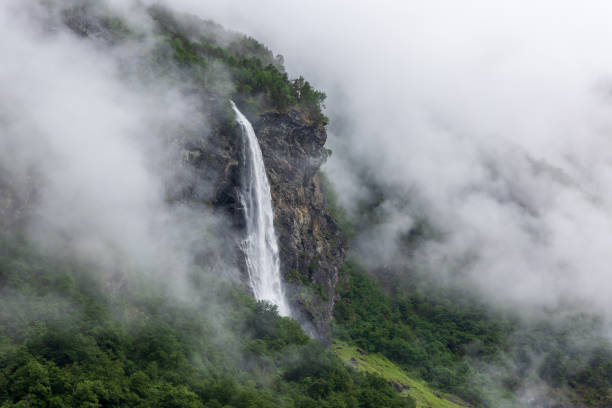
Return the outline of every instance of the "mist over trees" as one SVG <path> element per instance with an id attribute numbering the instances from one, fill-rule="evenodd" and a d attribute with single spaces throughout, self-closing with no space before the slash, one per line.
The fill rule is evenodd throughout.
<path id="1" fill-rule="evenodd" d="M 0 71 L 0 81 L 12 91 L 1 102 L 14 104 L 2 119 L 2 225 L 0 251 L 0 402 L 3 407 L 96 407 L 105 406 L 208 407 L 415 406 L 411 398 L 401 398 L 385 380 L 348 369 L 340 360 L 304 333 L 297 321 L 279 316 L 274 306 L 254 301 L 238 278 L 227 243 L 233 227 L 228 217 L 203 199 L 187 201 L 181 188 L 191 185 L 203 198 L 207 192 L 206 178 L 193 186 L 196 174 L 184 164 L 182 144 L 232 125 L 232 117 L 201 109 L 206 106 L 192 92 L 228 98 L 232 95 L 259 110 L 298 108 L 314 123 L 320 122 L 323 93 L 314 90 L 302 77 L 290 82 L 279 60 L 258 42 L 196 19 L 210 40 L 195 43 L 186 37 L 192 20 L 167 28 L 172 13 L 162 8 L 115 9 L 100 2 L 12 3 L 1 6 L 5 35 L 2 45 L 16 57 Z M 229 41 L 216 46 L 214 33 Z M 29 60 L 38 55 L 46 64 Z"/>
<path id="2" fill-rule="evenodd" d="M 316 1 L 299 5 L 273 0 L 254 2 L 172 0 L 164 2 L 10 0 L 0 6 L 0 48 L 8 58 L 0 66 L 0 328 L 0 407 L 365 407 L 604 407 L 612 405 L 611 289 L 609 276 L 610 208 L 609 79 L 612 63 L 601 39 L 610 37 L 608 5 L 576 8 L 571 2 L 506 5 L 497 11 L 478 1 L 470 5 L 355 2 L 351 5 Z M 312 320 L 280 317 L 272 304 L 254 301 L 244 278 L 239 210 L 229 194 L 215 195 L 217 173 L 227 175 L 226 191 L 234 191 L 239 158 L 227 156 L 236 146 L 231 99 L 254 121 L 262 114 L 286 115 L 297 127 L 331 135 L 319 156 L 292 165 L 313 170 L 314 184 L 291 179 L 302 196 L 308 187 L 337 235 L 322 237 L 349 248 L 337 277 L 330 275 L 331 293 L 315 280 L 320 262 L 334 254 L 294 254 L 307 273 L 292 269 L 283 278 L 305 311 L 329 301 L 331 339 L 313 340 Z M 383 370 L 368 367 L 366 357 L 386 358 Z M 354 357 L 343 357 L 340 344 L 357 348 Z M 410 377 L 412 386 L 397 382 L 390 371 Z M 299 209 L 300 218 L 309 219 L 312 208 Z M 569 29 L 542 17 L 571 22 Z M 323 235 L 316 224 L 304 233 Z"/>

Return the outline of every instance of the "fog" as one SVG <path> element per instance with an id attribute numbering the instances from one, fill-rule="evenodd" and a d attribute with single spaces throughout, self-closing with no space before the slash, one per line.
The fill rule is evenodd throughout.
<path id="1" fill-rule="evenodd" d="M 326 113 L 330 118 L 328 146 L 334 151 L 324 168 L 348 211 L 359 220 L 360 202 L 382 198 L 373 210 L 378 221 L 356 238 L 352 248 L 372 270 L 394 269 L 400 273 L 418 273 L 445 285 L 472 288 L 491 304 L 530 316 L 565 316 L 584 311 L 612 320 L 612 276 L 609 272 L 612 237 L 612 56 L 605 41 L 612 36 L 612 5 L 605 2 L 495 2 L 334 1 L 167 0 L 163 3 L 252 36 L 284 57 L 290 77 L 302 75 L 327 94 Z M 205 192 L 209 187 L 183 160 L 181 135 L 206 136 L 210 130 L 200 101 L 181 92 L 177 84 L 142 71 L 130 55 L 142 56 L 154 44 L 147 15 L 122 0 L 109 0 L 138 31 L 138 40 L 110 48 L 100 39 L 82 39 L 61 26 L 55 15 L 32 3 L 10 0 L 0 4 L 0 49 L 6 57 L 0 65 L 0 185 L 9 180 L 33 201 L 27 232 L 43 248 L 93 264 L 107 278 L 120 274 L 156 279 L 182 298 L 197 297 L 189 280 L 195 257 L 204 253 L 211 275 L 240 279 L 230 250 L 218 236 L 232 228 L 224 216 L 203 205 L 173 201 L 185 183 Z M 212 298 L 205 306 L 221 334 L 225 323 L 214 312 L 225 307 Z M 417 246 L 405 247 L 405 235 L 424 225 L 427 232 Z M 5 298 L 3 314 L 12 314 L 31 298 Z M 504 367 L 484 366 L 483 372 L 504 373 L 513 365 L 510 354 Z M 61 301 L 56 309 L 43 312 L 62 314 L 72 306 Z M 221 81 L 222 92 L 231 93 L 231 83 Z M 523 393 L 543 394 L 535 384 Z M 214 74 L 227 79 L 223 66 Z"/>
<path id="2" fill-rule="evenodd" d="M 407 261 L 413 269 L 457 283 L 466 283 L 497 303 L 530 312 L 574 308 L 612 314 L 609 244 L 612 240 L 612 191 L 611 100 L 612 56 L 606 44 L 612 33 L 609 23 L 612 6 L 605 2 L 469 2 L 335 1 L 211 1 L 175 0 L 166 2 L 251 35 L 285 57 L 290 75 L 303 75 L 328 94 L 327 111 L 332 120 L 330 146 L 335 151 L 326 168 L 348 208 L 368 194 L 358 173 L 364 172 L 391 191 L 410 197 L 410 203 L 387 211 L 388 228 L 379 227 L 366 238 L 371 242 L 392 242 L 401 228 L 408 230 L 417 218 L 425 217 L 439 233 L 439 239 L 426 243 Z M 374 264 L 390 262 L 399 255 L 387 245 L 367 248 L 367 259 Z"/>
<path id="3" fill-rule="evenodd" d="M 25 4 L 19 1 L 8 1 L 0 6 L 0 49 L 6 57 L 0 67 L 0 110 L 1 114 L 0 165 L 5 178 L 20 188 L 36 190 L 36 197 L 32 202 L 27 226 L 29 237 L 48 250 L 87 262 L 108 276 L 115 276 L 120 271 L 124 278 L 132 274 L 165 282 L 167 289 L 181 296 L 187 295 L 194 254 L 209 252 L 210 267 L 214 268 L 220 254 L 219 242 L 211 232 L 228 228 L 223 217 L 202 206 L 170 202 L 169 197 L 185 183 L 194 181 L 188 165 L 183 163 L 179 144 L 167 139 L 189 132 L 205 137 L 208 127 L 202 116 L 200 102 L 182 94 L 178 88 L 158 78 L 154 81 L 137 69 L 139 61 L 132 56 L 144 55 L 148 47 L 153 47 L 146 15 L 133 10 L 126 15 L 142 31 L 138 41 L 111 48 L 101 40 L 82 39 L 68 30 L 58 19 L 60 8 L 45 9 L 40 3 Z M 225 263 L 216 273 L 234 278 L 237 271 Z"/>
<path id="4" fill-rule="evenodd" d="M 363 182 L 363 174 L 386 191 L 387 200 L 378 206 L 383 222 L 358 239 L 355 247 L 372 267 L 397 264 L 453 284 L 467 284 L 495 303 L 526 311 L 577 309 L 612 314 L 609 243 L 612 239 L 611 56 L 605 45 L 612 32 L 608 19 L 612 7 L 605 3 L 550 2 L 501 4 L 479 1 L 457 4 L 442 1 L 426 2 L 340 2 L 225 1 L 172 0 L 165 3 L 256 37 L 285 58 L 290 75 L 304 75 L 327 94 L 327 113 L 331 119 L 329 146 L 335 151 L 325 168 L 349 211 L 372 192 Z M 37 27 L 35 9 L 10 0 L 2 5 L 0 47 L 9 58 L 0 67 L 3 134 L 1 154 L 4 170 L 23 180 L 34 175 L 44 181 L 32 233 L 48 245 L 57 245 L 57 236 L 82 255 L 103 263 L 115 257 L 118 248 L 139 267 L 172 275 L 188 268 L 191 252 L 202 231 L 224 221 L 211 214 L 200 217 L 190 208 L 168 208 L 164 182 L 186 169 L 165 167 L 174 152 L 164 152 L 160 145 L 166 127 L 182 122 L 205 134 L 206 123 L 199 121 L 197 102 L 177 93 L 170 85 L 126 80 L 122 58 L 128 44 L 109 55 L 54 26 Z M 408 256 L 397 239 L 423 220 L 437 233 Z M 120 1 L 110 1 L 145 30 L 147 19 Z M 182 228 L 196 219 L 202 224 L 195 228 Z"/>

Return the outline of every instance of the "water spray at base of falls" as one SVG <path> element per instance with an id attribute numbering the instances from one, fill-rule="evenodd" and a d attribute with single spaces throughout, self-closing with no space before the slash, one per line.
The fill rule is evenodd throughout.
<path id="1" fill-rule="evenodd" d="M 243 139 L 243 154 L 244 166 L 240 196 L 240 201 L 244 211 L 246 224 L 246 237 L 241 246 L 245 256 L 248 275 L 250 285 L 257 300 L 265 300 L 277 306 L 279 314 L 283 316 L 290 316 L 290 309 L 283 290 L 280 273 L 280 262 L 278 244 L 273 222 L 274 218 L 270 188 L 259 143 L 252 125 L 232 101 L 231 105 L 236 115 L 236 119 L 241 128 Z"/>

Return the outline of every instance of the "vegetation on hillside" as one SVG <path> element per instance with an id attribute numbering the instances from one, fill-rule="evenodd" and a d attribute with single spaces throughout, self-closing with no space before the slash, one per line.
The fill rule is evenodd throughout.
<path id="1" fill-rule="evenodd" d="M 383 378 L 350 370 L 338 359 L 304 334 L 295 320 L 280 317 L 273 306 L 255 301 L 239 288 L 199 277 L 192 282 L 202 298 L 186 303 L 163 294 L 161 283 L 139 281 L 136 287 L 126 281 L 120 290 L 108 291 L 108 280 L 73 260 L 56 259 L 39 251 L 22 238 L 3 238 L 0 248 L 0 407 L 281 407 L 412 407 L 415 403 L 409 398 L 402 398 Z M 217 293 L 216 301 L 230 305 L 222 315 L 205 306 L 211 293 Z"/>
<path id="2" fill-rule="evenodd" d="M 202 29 L 189 31 L 183 27 L 168 10 L 158 7 L 152 7 L 149 12 L 158 25 L 158 32 L 162 39 L 162 44 L 166 44 L 171 48 L 174 61 L 195 87 L 218 92 L 226 87 L 230 86 L 229 96 L 256 111 L 262 110 L 262 106 L 282 111 L 292 108 L 302 111 L 316 124 L 326 124 L 328 120 L 322 112 L 326 94 L 313 88 L 311 84 L 302 77 L 290 79 L 283 66 L 283 57 L 279 55 L 275 57 L 270 50 L 253 38 L 225 31 L 213 23 L 206 23 L 207 30 Z"/>
<path id="3" fill-rule="evenodd" d="M 424 390 L 424 398 L 442 404 L 428 386 L 454 394 L 477 406 L 495 406 L 502 400 L 519 405 L 518 394 L 531 383 L 543 383 L 549 392 L 569 395 L 572 400 L 600 407 L 612 405 L 612 348 L 597 334 L 598 320 L 581 315 L 559 325 L 553 322 L 525 323 L 492 310 L 463 292 L 416 285 L 416 277 L 391 278 L 383 285 L 353 257 L 342 267 L 335 312 L 335 337 L 344 342 L 339 353 L 349 365 L 357 346 L 370 355 L 369 365 L 357 362 L 358 373 L 304 334 L 296 321 L 280 317 L 272 306 L 252 300 L 242 288 L 212 279 L 203 269 L 194 271 L 189 302 L 166 294 L 162 282 L 128 279 L 118 265 L 118 279 L 74 259 L 52 257 L 18 236 L 3 236 L 0 242 L 0 407 L 298 407 L 413 407 L 415 400 L 401 396 L 387 381 L 400 378 L 408 385 Z M 228 32 L 211 22 L 178 23 L 173 14 L 157 6 L 149 11 L 156 24 L 154 47 L 143 54 L 140 68 L 192 89 L 235 100 L 252 111 L 297 109 L 319 126 L 328 122 L 322 112 L 325 95 L 302 78 L 290 79 L 284 69 L 282 59 L 251 38 Z M 327 179 L 322 178 L 331 211 L 349 240 L 357 235 L 362 222 L 377 223 L 377 215 L 371 210 L 385 195 L 378 191 L 374 203 L 365 203 L 357 221 L 340 208 Z M 118 18 L 106 16 L 102 25 L 114 35 L 114 41 L 138 38 L 138 33 Z M 417 231 L 405 241 L 409 246 L 421 232 Z M 87 34 L 86 25 L 77 25 Z"/>
<path id="4" fill-rule="evenodd" d="M 140 27 L 124 19 L 102 3 L 90 0 L 85 0 L 63 10 L 64 22 L 77 34 L 87 37 L 102 37 L 109 46 L 131 45 L 127 53 L 129 60 L 122 69 L 131 70 L 138 77 L 147 77 L 155 83 L 161 80 L 172 81 L 173 85 L 192 93 L 200 91 L 214 95 L 223 100 L 232 99 L 252 113 L 256 113 L 269 109 L 281 111 L 296 109 L 315 125 L 327 125 L 328 119 L 323 113 L 326 94 L 316 89 L 302 77 L 290 78 L 286 72 L 282 55 L 274 55 L 267 47 L 249 36 L 229 31 L 211 21 L 205 21 L 190 15 L 176 14 L 160 5 L 143 8 L 143 12 L 149 15 L 154 25 L 153 30 L 148 27 Z"/>
<path id="5" fill-rule="evenodd" d="M 503 342 L 505 333 L 510 330 L 509 323 L 489 319 L 486 310 L 480 305 L 449 298 L 444 301 L 407 290 L 394 295 L 383 292 L 379 286 L 355 260 L 349 260 L 342 269 L 343 282 L 339 287 L 340 301 L 336 303 L 335 316 L 337 325 L 335 333 L 338 338 L 357 345 L 367 351 L 381 353 L 407 371 L 420 377 L 437 388 L 454 393 L 474 403 L 480 401 L 480 391 L 470 384 L 469 380 L 473 373 L 471 367 L 464 358 L 469 344 L 471 354 L 477 356 L 490 356 Z"/>
<path id="6" fill-rule="evenodd" d="M 544 321 L 526 322 L 518 317 L 492 309 L 468 291 L 441 288 L 437 285 L 427 283 L 426 278 L 407 271 L 389 272 L 383 277 L 367 272 L 355 254 L 342 268 L 338 290 L 339 298 L 335 305 L 335 337 L 370 353 L 381 353 L 407 373 L 422 379 L 435 388 L 458 395 L 475 406 L 494 406 L 503 400 L 505 404 L 521 406 L 520 393 L 536 384 L 543 384 L 540 397 L 604 407 L 612 404 L 612 346 L 600 333 L 601 321 L 589 315 L 570 316 L 562 321 Z M 369 202 L 359 204 L 359 222 L 355 222 L 338 204 L 331 186 L 328 181 L 324 185 L 332 214 L 349 237 L 358 236 L 359 228 L 377 222 L 376 204 L 381 201 L 381 194 L 374 194 Z M 419 238 L 411 236 L 422 234 L 423 227 L 417 223 L 414 233 L 409 234 L 405 242 L 407 253 Z"/>
<path id="7" fill-rule="evenodd" d="M 334 341 L 332 348 L 333 352 L 337 355 L 348 365 L 358 370 L 377 374 L 388 380 L 401 395 L 409 396 L 415 399 L 417 408 L 459 408 L 470 405 L 456 397 L 432 390 L 424 381 L 410 376 L 393 362 L 381 355 L 376 353 L 369 353 L 355 346 L 349 345 L 341 341 Z"/>

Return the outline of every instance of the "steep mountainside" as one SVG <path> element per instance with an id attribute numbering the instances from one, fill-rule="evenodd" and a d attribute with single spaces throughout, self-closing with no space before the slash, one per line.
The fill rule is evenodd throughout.
<path id="1" fill-rule="evenodd" d="M 193 132 L 177 129 L 169 136 L 169 143 L 179 146 L 180 159 L 190 165 L 197 175 L 187 180 L 173 180 L 168 184 L 177 184 L 181 188 L 171 187 L 172 199 L 197 204 L 204 203 L 229 215 L 237 231 L 223 231 L 224 241 L 234 246 L 234 259 L 228 263 L 241 265 L 246 279 L 246 270 L 239 246 L 244 234 L 243 215 L 238 196 L 244 159 L 239 126 L 235 122 L 229 106 L 230 99 L 234 100 L 250 119 L 255 129 L 262 151 L 272 194 L 276 230 L 280 247 L 281 271 L 295 316 L 301 320 L 312 334 L 326 342 L 330 340 L 330 332 L 339 268 L 344 260 L 346 244 L 335 220 L 331 217 L 321 187 L 318 171 L 329 151 L 324 147 L 327 138 L 325 126 L 327 120 L 321 113 L 321 104 L 325 95 L 315 90 L 302 78 L 290 81 L 284 71 L 281 56 L 276 56 L 255 40 L 223 29 L 218 25 L 187 16 L 176 16 L 164 8 L 154 7 L 146 10 L 154 22 L 158 43 L 151 51 L 151 56 L 141 59 L 139 73 L 145 69 L 170 80 L 199 104 L 202 125 Z M 123 39 L 130 38 L 130 27 L 97 8 L 77 7 L 64 12 L 64 22 L 78 35 L 104 42 L 112 47 Z"/>
<path id="2" fill-rule="evenodd" d="M 318 171 L 327 153 L 325 148 L 326 134 L 324 127 L 309 120 L 298 109 L 291 109 L 285 112 L 271 111 L 255 114 L 252 121 L 260 143 L 272 192 L 276 228 L 279 240 L 282 274 L 286 282 L 288 294 L 295 311 L 308 321 L 312 322 L 317 336 L 327 341 L 331 338 L 330 327 L 336 293 L 335 286 L 338 280 L 338 270 L 344 259 L 346 243 L 334 219 L 330 216 L 326 200 L 321 190 L 321 182 Z M 243 217 L 238 198 L 243 148 L 238 127 L 218 127 L 211 136 L 187 147 L 185 151 L 185 159 L 198 169 L 199 174 L 214 186 L 205 199 L 231 214 L 237 227 L 242 225 Z M 195 199 L 197 188 L 191 185 L 186 194 L 187 199 Z"/>
<path id="3" fill-rule="evenodd" d="M 354 167 L 364 193 L 351 214 L 341 208 L 332 185 L 319 170 L 331 153 L 325 146 L 327 119 L 322 112 L 325 95 L 302 78 L 290 79 L 283 65 L 283 59 L 252 38 L 223 29 L 218 24 L 135 1 L 133 9 L 115 9 L 101 0 L 41 0 L 21 3 L 27 35 L 43 45 L 32 48 L 70 60 L 64 70 L 84 58 L 105 66 L 91 78 L 79 69 L 51 91 L 54 96 L 23 110 L 9 96 L 7 106 L 17 106 L 0 113 L 0 305 L 0 407 L 87 407 L 300 408 L 457 407 L 612 407 L 612 349 L 603 323 L 591 315 L 569 315 L 562 320 L 530 319 L 494 308 L 471 289 L 444 284 L 413 268 L 415 249 L 443 238 L 425 216 L 399 235 L 398 262 L 368 271 L 356 249 L 349 254 L 348 245 L 376 241 L 378 228 L 393 219 L 385 203 L 411 201 L 402 191 L 368 177 L 368 168 Z M 281 317 L 273 305 L 255 300 L 249 285 L 243 243 L 248 229 L 241 202 L 246 165 L 244 135 L 229 101 L 233 101 L 254 127 L 270 186 L 265 195 L 266 231 L 271 231 L 270 195 L 279 247 L 280 269 L 293 318 Z M 58 70 L 25 72 L 26 86 L 14 92 L 38 95 L 36 87 L 55 82 Z M 51 110 L 53 103 L 66 104 L 70 109 Z M 106 84 L 116 89 L 107 95 Z"/>
<path id="4" fill-rule="evenodd" d="M 271 185 L 283 270 L 295 310 L 320 338 L 329 339 L 337 276 L 345 247 L 320 191 L 318 170 L 325 157 L 325 118 L 321 113 L 322 95 L 301 78 L 290 81 L 277 57 L 255 40 L 221 29 L 218 25 L 185 16 L 176 17 L 161 7 L 146 8 L 135 1 L 134 21 L 96 0 L 53 2 L 41 0 L 14 7 L 28 16 L 28 27 L 51 45 L 60 45 L 69 57 L 98 59 L 113 67 L 95 79 L 120 90 L 110 104 L 119 104 L 136 89 L 157 102 L 135 98 L 154 114 L 136 122 L 136 128 L 94 132 L 89 121 L 81 128 L 58 131 L 74 137 L 56 163 L 47 163 L 47 147 L 21 142 L 21 134 L 0 118 L 0 129 L 23 151 L 37 150 L 31 161 L 3 154 L 0 163 L 0 404 L 1 408 L 34 407 L 287 408 L 330 407 L 414 407 L 414 400 L 399 395 L 383 378 L 351 370 L 317 341 L 307 336 L 296 320 L 280 316 L 272 305 L 253 300 L 239 281 L 221 275 L 244 262 L 239 244 L 244 237 L 244 219 L 238 200 L 243 162 L 242 139 L 228 102 L 233 99 L 250 118 L 257 131 Z M 59 193 L 66 193 L 65 174 L 36 174 L 38 169 L 68 167 L 74 155 L 86 159 L 69 175 L 85 182 L 67 194 L 67 203 L 78 202 L 83 216 L 74 227 L 71 210 L 60 204 L 61 217 L 44 212 L 54 180 Z M 54 124 L 78 121 L 83 113 L 94 113 L 101 123 L 118 119 L 79 91 L 91 83 L 71 76 L 62 91 L 85 108 L 54 118 Z M 152 181 L 139 175 L 126 184 L 136 191 L 135 200 L 125 199 L 131 192 L 118 186 L 131 176 L 117 157 L 130 161 L 144 160 L 139 170 L 154 178 L 153 194 L 140 201 L 140 184 Z M 112 138 L 115 131 L 131 141 L 113 146 L 109 161 L 98 160 L 97 137 Z M 54 129 L 42 128 L 30 135 L 33 140 L 53 140 Z M 180 114 L 164 116 L 168 101 L 178 102 Z M 122 156 L 119 151 L 136 140 L 138 154 Z M 145 225 L 143 235 L 129 236 L 136 224 Z M 33 116 L 16 113 L 16 121 L 35 122 Z M 78 201 L 93 190 L 98 193 L 92 201 Z M 120 118 L 140 111 L 141 107 L 119 112 Z M 55 80 L 44 71 L 33 79 Z M 87 170 L 100 166 L 97 180 Z M 95 207 L 110 196 L 113 205 Z M 118 228 L 103 236 L 108 223 Z M 43 114 L 44 102 L 34 113 Z"/>

